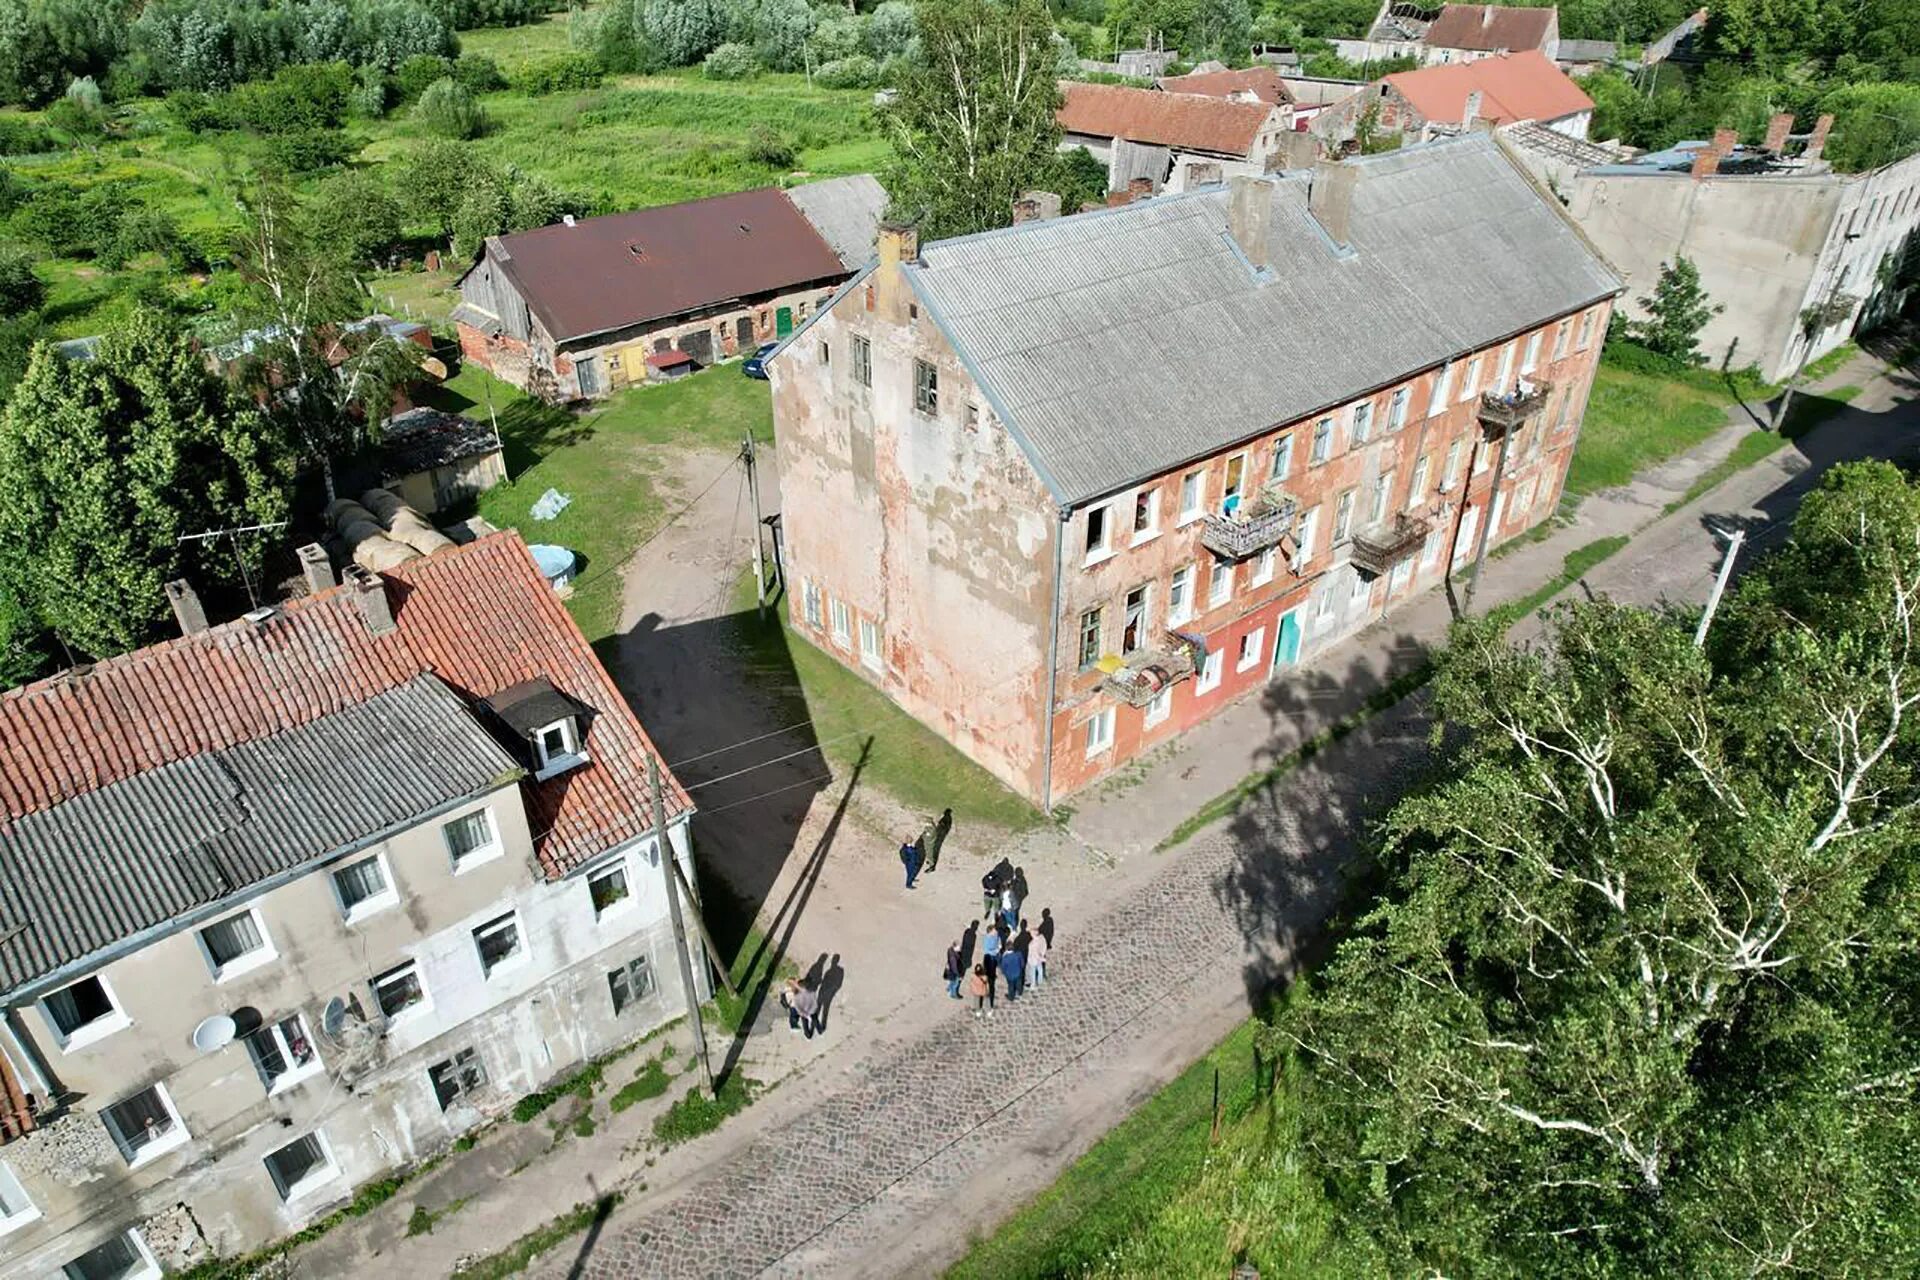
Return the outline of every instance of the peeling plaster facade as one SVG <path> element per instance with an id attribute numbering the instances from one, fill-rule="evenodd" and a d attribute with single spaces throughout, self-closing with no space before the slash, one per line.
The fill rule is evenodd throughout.
<path id="1" fill-rule="evenodd" d="M 1451 539 L 1459 568 L 1470 564 L 1491 499 L 1498 448 L 1480 428 L 1480 392 L 1522 377 L 1551 385 L 1544 407 L 1511 436 L 1489 548 L 1524 532 L 1555 511 L 1587 401 L 1611 304 L 1550 318 L 1497 344 L 1377 388 L 1354 388 L 1355 398 L 1071 510 L 1059 510 L 1021 448 L 915 298 L 898 264 L 918 252 L 911 232 L 882 231 L 878 266 L 852 282 L 771 365 L 789 607 L 794 628 L 1025 797 L 1047 808 L 1262 687 L 1282 668 L 1311 658 L 1446 577 Z M 1314 527 L 1308 547 L 1289 537 L 1264 555 L 1224 562 L 1200 544 L 1207 514 L 1220 512 L 1231 473 L 1248 500 L 1274 477 L 1276 459 L 1286 460 L 1278 482 Z M 1202 636 L 1216 671 L 1179 680 L 1154 704 L 1136 707 L 1114 692 L 1102 664 L 1124 654 L 1129 593 L 1144 587 L 1143 643 L 1157 646 L 1171 629 Z M 1403 511 L 1431 526 L 1420 550 L 1377 579 L 1353 569 L 1351 535 L 1386 524 Z M 915 408 L 916 361 L 938 370 L 938 405 L 931 415 Z M 1088 520 L 1103 510 L 1108 548 L 1089 552 Z M 1341 495 L 1352 495 L 1348 538 L 1334 536 Z M 1314 438 L 1322 419 L 1330 421 L 1326 459 L 1314 462 Z M 1092 645 L 1093 663 L 1080 661 L 1093 610 Z M 1215 565 L 1223 566 L 1225 592 L 1213 594 Z M 1356 413 L 1369 416 L 1365 439 L 1356 439 Z M 1382 489 L 1382 519 L 1372 518 L 1376 485 Z"/>
<path id="2" fill-rule="evenodd" d="M 273 950 L 271 958 L 236 975 L 216 979 L 194 928 L 172 931 L 96 968 L 130 1023 L 87 1043 L 64 1047 L 39 1000 L 16 1001 L 6 1014 L 0 1049 L 40 1097 L 66 1095 L 64 1110 L 43 1109 L 40 1128 L 0 1149 L 0 1164 L 31 1203 L 32 1218 L 0 1225 L 0 1274 L 41 1276 L 131 1229 L 154 1266 L 175 1269 L 205 1256 L 241 1254 L 303 1227 L 349 1200 L 357 1186 L 419 1161 L 558 1075 L 653 1028 L 685 1008 L 654 840 L 648 836 L 553 882 L 540 874 L 519 786 L 512 781 L 421 820 L 417 825 L 238 903 L 224 917 L 249 908 Z M 297 1015 L 318 1061 L 269 1085 L 243 1037 L 207 1053 L 194 1047 L 192 1033 L 209 1014 L 253 1010 L 269 1025 Z M 129 1163 L 101 1116 L 104 1109 L 156 1084 L 163 1088 L 185 1140 L 164 1139 Z M 348 920 L 330 872 L 370 854 L 380 858 L 396 901 Z M 309 1134 L 321 1134 L 333 1171 L 285 1196 L 264 1162 L 268 1154 Z M 428 1068 L 467 1048 L 477 1052 L 486 1086 L 441 1108 Z M 369 981 L 409 959 L 418 966 L 427 1001 L 384 1019 Z M 452 864 L 443 826 L 484 807 L 491 815 L 497 851 Z M 517 913 L 520 952 L 484 972 L 473 930 L 509 912 Z M 653 973 L 653 991 L 615 1015 L 608 975 L 639 960 Z M 596 913 L 587 880 L 617 865 L 624 868 L 630 896 Z M 321 1009 L 336 996 L 358 1007 L 338 1037 L 322 1031 Z M 693 872 L 685 818 L 669 826 L 669 842 L 690 882 Z"/>

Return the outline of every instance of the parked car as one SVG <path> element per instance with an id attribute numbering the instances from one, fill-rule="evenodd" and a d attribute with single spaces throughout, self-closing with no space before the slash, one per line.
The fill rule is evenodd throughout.
<path id="1" fill-rule="evenodd" d="M 743 364 L 742 371 L 746 377 L 767 381 L 768 377 L 764 362 L 766 357 L 771 354 L 778 344 L 778 342 L 763 344 L 757 348 L 753 355 L 747 358 Z"/>

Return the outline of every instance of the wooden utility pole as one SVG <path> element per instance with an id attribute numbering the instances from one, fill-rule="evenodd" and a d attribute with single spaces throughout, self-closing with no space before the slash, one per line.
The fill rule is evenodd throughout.
<path id="1" fill-rule="evenodd" d="M 675 856 L 666 828 L 662 784 L 657 756 L 649 756 L 649 779 L 657 854 L 661 858 L 675 952 L 687 1002 L 687 1014 L 706 1086 L 710 1094 L 716 1092 L 702 1018 L 700 996 L 695 986 L 693 970 L 685 930 Z"/>
<path id="2" fill-rule="evenodd" d="M 1735 531 L 1730 537 L 1725 555 L 1694 637 L 1694 643 L 1697 648 L 1702 647 L 1727 585 L 1737 556 L 1746 536 L 1744 531 Z"/>
<path id="3" fill-rule="evenodd" d="M 757 477 L 755 446 L 750 429 L 744 438 L 740 456 L 745 468 L 753 509 L 753 548 L 752 559 L 760 621 L 764 623 L 767 617 L 767 587 L 763 563 L 762 529 L 763 525 Z"/>
<path id="4" fill-rule="evenodd" d="M 1499 513 L 1498 508 L 1500 488 L 1515 426 L 1508 425 L 1502 435 L 1487 502 L 1486 517 L 1479 528 L 1473 573 L 1466 589 L 1462 611 L 1470 614 L 1474 596 L 1483 571 L 1484 560 L 1493 524 Z M 1465 490 L 1463 486 L 1463 503 Z"/>

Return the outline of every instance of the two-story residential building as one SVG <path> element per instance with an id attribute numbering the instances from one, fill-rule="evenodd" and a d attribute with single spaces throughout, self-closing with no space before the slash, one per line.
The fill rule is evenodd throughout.
<path id="1" fill-rule="evenodd" d="M 919 246 L 910 228 L 884 228 L 880 256 L 771 359 L 791 613 L 796 628 L 1021 793 L 1047 806 L 1219 710 L 1551 513 L 1557 504 L 1618 280 L 1543 191 L 1487 136 L 1474 134 L 1387 154 Z"/>
<path id="2" fill-rule="evenodd" d="M 1062 101 L 1056 115 L 1062 132 L 1061 151 L 1081 148 L 1108 167 L 1108 191 L 1120 191 L 1143 179 L 1149 190 L 1184 190 L 1195 172 L 1211 173 L 1213 181 L 1240 173 L 1262 174 L 1282 156 L 1292 125 L 1291 102 L 1270 102 L 1257 95 L 1241 97 L 1062 81 Z"/>
<path id="3" fill-rule="evenodd" d="M 302 553 L 315 593 L 210 628 L 186 584 L 169 587 L 186 635 L 0 695 L 0 1273 L 127 1279 L 253 1248 L 323 1215 L 364 1183 L 431 1153 L 549 1079 L 681 1013 L 688 1004 L 669 925 L 648 774 L 654 747 L 514 533 L 502 533 L 414 560 L 383 576 L 352 567 L 337 585 L 318 547 Z M 665 777 L 666 843 L 691 880 L 687 794 Z"/>

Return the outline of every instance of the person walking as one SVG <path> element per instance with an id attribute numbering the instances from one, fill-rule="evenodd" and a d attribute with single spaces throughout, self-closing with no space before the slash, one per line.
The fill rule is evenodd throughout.
<path id="1" fill-rule="evenodd" d="M 1054 944 L 1055 925 L 1050 908 L 1042 908 L 1041 917 L 1036 932 L 1044 937 L 1050 950 Z"/>
<path id="2" fill-rule="evenodd" d="M 961 983 L 966 974 L 962 952 L 962 942 L 957 938 L 947 949 L 943 978 L 947 981 L 950 998 L 959 1000 Z"/>
<path id="3" fill-rule="evenodd" d="M 1023 868 L 1015 868 L 1010 880 L 1014 894 L 1016 915 L 1022 910 L 1029 893 L 1029 888 Z"/>
<path id="4" fill-rule="evenodd" d="M 1017 1000 L 1020 993 L 1024 974 L 1024 957 L 1018 950 L 1008 947 L 1002 950 L 1000 957 L 1001 972 L 1006 982 L 1007 999 L 1011 1003 Z"/>
<path id="5" fill-rule="evenodd" d="M 1030 986 L 1037 988 L 1045 984 L 1046 976 L 1046 969 L 1050 948 L 1045 932 L 1035 932 L 1031 936 L 1027 950 L 1027 972 L 1026 979 Z"/>
<path id="6" fill-rule="evenodd" d="M 796 979 L 787 979 L 780 1001 L 786 1007 L 789 1014 L 789 1029 L 803 1031 L 807 1039 L 814 1038 L 819 1002 L 818 993 Z"/>
<path id="7" fill-rule="evenodd" d="M 975 1000 L 976 1006 L 973 1016 L 978 1019 L 984 1016 L 989 1018 L 993 1017 L 994 989 L 988 977 L 987 963 L 983 962 L 974 967 L 968 990 Z"/>
<path id="8" fill-rule="evenodd" d="M 945 841 L 952 828 L 953 816 L 951 808 L 945 808 L 935 821 L 930 831 L 931 838 L 927 846 L 927 859 L 926 870 L 931 872 L 936 866 Z"/>
<path id="9" fill-rule="evenodd" d="M 899 856 L 905 868 L 905 888 L 910 889 L 915 888 L 915 881 L 921 869 L 924 853 L 917 841 L 901 845 Z"/>

